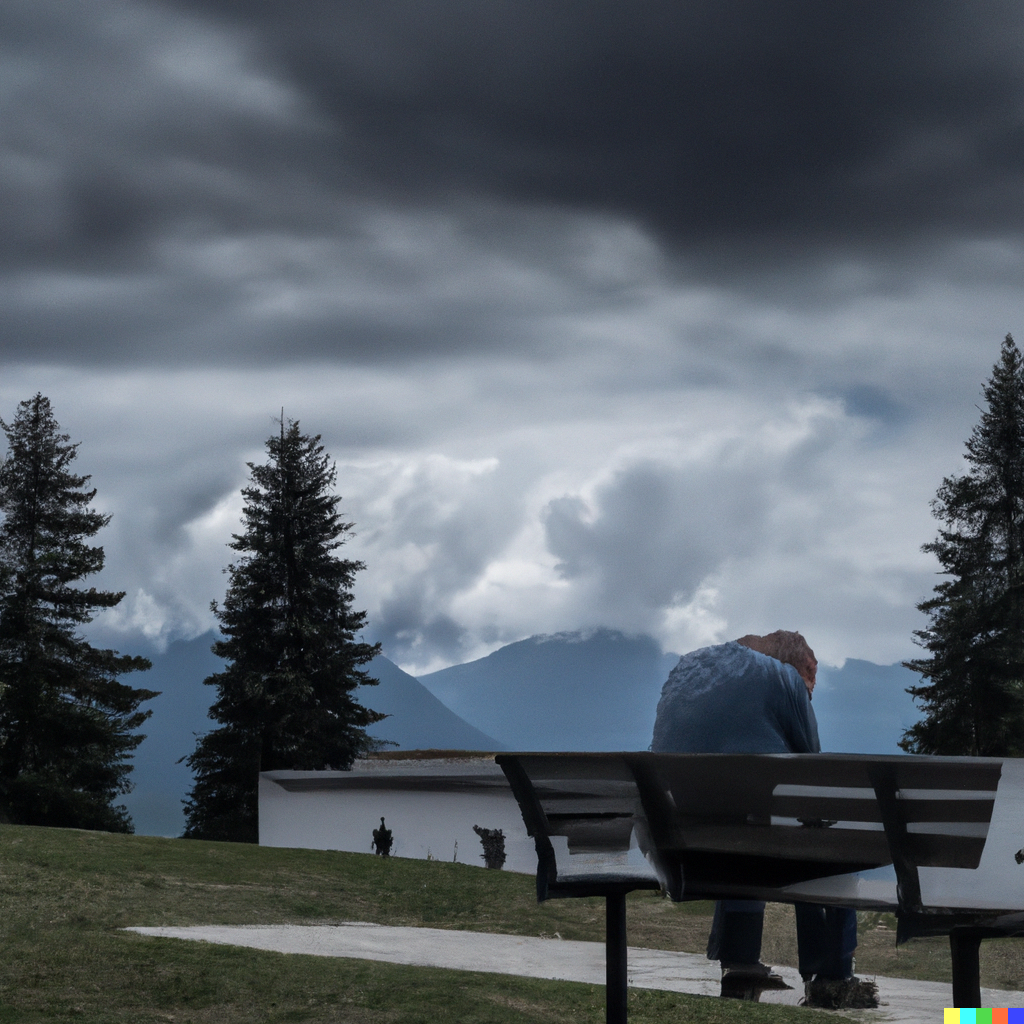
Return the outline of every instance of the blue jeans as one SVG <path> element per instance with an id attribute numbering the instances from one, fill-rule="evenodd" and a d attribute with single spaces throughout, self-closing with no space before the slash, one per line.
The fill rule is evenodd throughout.
<path id="1" fill-rule="evenodd" d="M 853 909 L 802 903 L 795 904 L 800 974 L 806 979 L 815 976 L 840 979 L 852 976 L 852 955 L 857 945 L 856 914 Z M 754 964 L 759 962 L 763 927 L 764 901 L 726 900 L 717 903 L 707 950 L 708 958 L 731 964 Z"/>
<path id="2" fill-rule="evenodd" d="M 765 902 L 761 901 L 745 900 L 726 900 L 717 902 L 707 950 L 708 959 L 720 960 L 724 964 L 754 964 L 759 962 L 760 958 Z"/>
<path id="3" fill-rule="evenodd" d="M 800 971 L 805 980 L 815 975 L 830 979 L 850 978 L 853 973 L 853 954 L 857 945 L 857 929 L 856 912 L 851 908 L 796 903 L 795 907 Z"/>

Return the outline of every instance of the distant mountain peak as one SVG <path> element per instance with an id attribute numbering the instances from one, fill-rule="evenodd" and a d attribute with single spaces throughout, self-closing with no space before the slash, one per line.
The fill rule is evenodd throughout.
<path id="1" fill-rule="evenodd" d="M 507 645 L 483 658 L 421 676 L 420 681 L 454 712 L 483 732 L 497 736 L 516 749 L 584 749 L 605 750 L 646 749 L 649 744 L 658 697 L 669 669 L 658 642 L 647 634 L 632 635 L 606 627 L 536 635 Z"/>
<path id="2" fill-rule="evenodd" d="M 368 733 L 375 738 L 397 742 L 402 750 L 431 748 L 486 750 L 505 750 L 505 744 L 475 728 L 447 707 L 414 677 L 406 673 L 383 655 L 379 655 L 366 667 L 370 676 L 379 680 L 374 688 L 362 687 L 357 692 L 357 697 L 368 706 L 387 715 L 385 720 L 369 727 Z"/>
<path id="3" fill-rule="evenodd" d="M 653 638 L 641 633 L 628 633 L 608 627 L 586 627 L 575 631 L 563 631 L 547 634 L 538 634 L 527 638 L 519 643 L 532 643 L 538 645 L 549 643 L 575 644 L 588 642 L 595 639 L 605 639 L 613 642 L 618 641 L 653 640 Z"/>

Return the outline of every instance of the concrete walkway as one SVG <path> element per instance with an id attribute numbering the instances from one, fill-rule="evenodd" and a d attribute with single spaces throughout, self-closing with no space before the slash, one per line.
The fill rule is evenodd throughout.
<path id="1" fill-rule="evenodd" d="M 605 980 L 604 944 L 597 943 L 425 928 L 395 927 L 353 922 L 335 926 L 244 926 L 140 927 L 128 929 L 144 935 L 205 941 L 280 952 L 376 960 L 405 965 L 436 967 L 572 981 L 603 985 Z M 719 992 L 719 966 L 700 955 L 630 947 L 628 964 L 630 986 L 716 996 Z M 898 1021 L 902 1024 L 932 1024 L 943 1019 L 943 1008 L 951 1004 L 950 985 L 876 976 L 882 1005 L 876 1010 L 847 1011 L 849 1015 L 864 1021 Z M 794 989 L 788 991 L 763 993 L 762 1002 L 797 1004 L 803 993 L 798 971 L 781 966 L 778 971 Z M 1024 992 L 982 989 L 982 999 L 985 1006 L 1024 1006 Z"/>

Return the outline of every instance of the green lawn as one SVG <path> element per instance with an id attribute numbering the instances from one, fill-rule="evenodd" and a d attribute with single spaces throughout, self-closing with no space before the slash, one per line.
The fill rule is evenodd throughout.
<path id="1" fill-rule="evenodd" d="M 454 864 L 396 859 L 385 861 L 370 856 L 0 825 L 0 1022 L 262 1022 L 451 1022 L 603 1021 L 603 987 L 263 952 L 144 937 L 118 930 L 128 925 L 312 923 L 352 920 L 598 940 L 604 938 L 602 900 L 554 901 L 537 906 L 530 877 Z M 640 1024 L 810 1021 L 821 1018 L 812 1011 L 637 990 L 631 994 L 631 1020 Z M 629 901 L 630 944 L 699 951 L 706 939 L 710 908 L 705 904 L 676 906 L 656 894 L 636 893 Z M 944 943 L 915 943 L 923 954 L 902 961 L 920 976 L 948 979 Z M 782 953 L 792 923 L 773 907 L 765 947 Z M 875 969 L 858 957 L 861 971 Z M 868 930 L 865 939 L 886 933 Z"/>

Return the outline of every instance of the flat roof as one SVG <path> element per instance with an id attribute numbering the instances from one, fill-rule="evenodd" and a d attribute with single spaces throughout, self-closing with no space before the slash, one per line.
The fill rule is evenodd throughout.
<path id="1" fill-rule="evenodd" d="M 356 761 L 351 771 L 303 771 L 285 770 L 262 772 L 261 777 L 273 782 L 290 792 L 368 789 L 411 790 L 429 792 L 462 792 L 472 790 L 509 790 L 503 770 L 494 762 L 492 755 L 479 756 L 445 756 L 420 759 L 397 759 L 375 758 Z"/>

